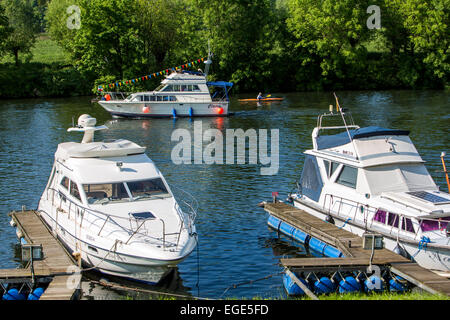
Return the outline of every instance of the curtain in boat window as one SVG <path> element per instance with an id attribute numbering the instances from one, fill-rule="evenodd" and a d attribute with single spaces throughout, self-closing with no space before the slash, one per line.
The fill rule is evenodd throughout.
<path id="1" fill-rule="evenodd" d="M 302 194 L 315 201 L 319 200 L 323 185 L 323 183 L 320 174 L 319 169 L 316 158 L 310 155 L 306 155 L 305 161 L 301 177 L 301 182 Z"/>

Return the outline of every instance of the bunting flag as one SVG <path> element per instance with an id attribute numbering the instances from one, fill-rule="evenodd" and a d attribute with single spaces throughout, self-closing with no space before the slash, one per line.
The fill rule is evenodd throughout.
<path id="1" fill-rule="evenodd" d="M 182 70 L 186 69 L 190 67 L 195 67 L 195 65 L 199 63 L 204 61 L 206 58 L 201 58 L 181 65 L 156 72 L 151 74 L 139 77 L 129 80 L 124 80 L 116 81 L 107 85 L 99 85 L 98 87 L 98 91 L 102 91 L 106 87 L 113 88 L 120 87 L 124 85 L 130 85 L 148 80 L 159 75 L 167 75 L 172 71 Z"/>

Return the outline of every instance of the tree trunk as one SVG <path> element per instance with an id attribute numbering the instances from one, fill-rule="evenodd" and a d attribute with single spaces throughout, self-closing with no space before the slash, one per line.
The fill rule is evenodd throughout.
<path id="1" fill-rule="evenodd" d="M 15 65 L 18 66 L 19 66 L 19 50 L 17 49 L 13 49 L 14 56 L 15 60 Z"/>

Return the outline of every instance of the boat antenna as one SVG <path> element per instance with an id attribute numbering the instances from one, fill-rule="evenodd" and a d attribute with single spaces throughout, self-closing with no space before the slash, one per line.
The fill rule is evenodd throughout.
<path id="1" fill-rule="evenodd" d="M 333 92 L 336 102 L 336 107 L 338 112 L 340 113 L 342 118 L 349 138 L 352 143 L 353 148 L 355 152 L 356 159 L 358 160 L 359 158 L 356 147 L 355 146 L 354 141 L 351 136 L 349 132 L 347 124 L 345 118 L 343 110 L 340 106 L 337 95 Z"/>
<path id="2" fill-rule="evenodd" d="M 212 65 L 212 61 L 211 59 L 213 55 L 211 52 L 210 47 L 210 41 L 208 38 L 208 57 L 206 61 L 204 62 L 205 64 L 205 71 L 204 73 L 206 78 L 208 75 L 209 70 L 211 63 Z"/>

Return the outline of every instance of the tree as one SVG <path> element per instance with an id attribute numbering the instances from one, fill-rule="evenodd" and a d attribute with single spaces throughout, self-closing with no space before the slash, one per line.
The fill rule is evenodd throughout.
<path id="1" fill-rule="evenodd" d="M 361 44 L 370 38 L 370 32 L 366 24 L 368 16 L 366 9 L 370 6 L 369 1 L 349 0 L 336 1 L 332 0 L 317 1 L 313 0 L 289 0 L 289 6 L 290 16 L 287 20 L 289 29 L 297 39 L 297 48 L 302 54 L 302 67 L 314 67 L 314 65 L 320 65 L 322 83 L 326 86 L 360 75 L 363 71 L 360 67 L 365 58 L 366 50 Z"/>
<path id="2" fill-rule="evenodd" d="M 5 45 L 6 50 L 14 56 L 16 66 L 19 65 L 19 53 L 25 54 L 30 52 L 30 51 L 33 46 L 36 39 L 36 33 L 38 30 L 38 26 L 36 14 L 31 0 L 3 0 L 3 4 L 5 8 L 5 12 L 9 22 L 10 31 L 6 40 Z"/>
<path id="3" fill-rule="evenodd" d="M 137 18 L 137 34 L 142 45 L 143 52 L 141 52 L 143 65 L 149 70 L 152 65 L 151 60 L 155 61 L 153 65 L 158 69 L 163 68 L 163 63 L 169 54 L 179 43 L 180 38 L 181 16 L 183 15 L 182 2 L 177 0 L 137 0 L 136 5 L 136 12 L 140 12 Z"/>
<path id="4" fill-rule="evenodd" d="M 9 27 L 9 22 L 7 16 L 5 15 L 5 11 L 0 2 L 0 52 L 4 51 L 5 47 L 5 42 L 8 36 L 8 35 L 11 31 Z"/>

